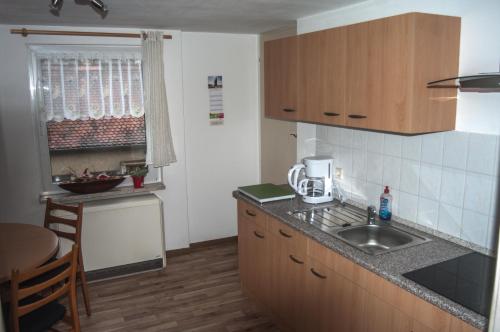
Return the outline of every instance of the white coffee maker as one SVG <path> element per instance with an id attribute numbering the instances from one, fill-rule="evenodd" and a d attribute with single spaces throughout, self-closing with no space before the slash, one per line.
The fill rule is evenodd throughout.
<path id="1" fill-rule="evenodd" d="M 302 196 L 302 200 L 307 203 L 317 204 L 332 201 L 334 197 L 333 192 L 334 188 L 333 161 L 332 157 L 322 156 L 316 156 L 314 157 L 307 157 L 303 159 L 303 164 L 296 164 L 288 171 L 288 183 L 298 194 Z"/>

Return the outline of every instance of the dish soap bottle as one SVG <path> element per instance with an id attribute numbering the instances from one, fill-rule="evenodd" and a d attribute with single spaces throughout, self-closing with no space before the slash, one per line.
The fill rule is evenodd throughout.
<path id="1" fill-rule="evenodd" d="M 380 201 L 379 216 L 381 220 L 385 220 L 388 221 L 391 219 L 392 213 L 392 196 L 389 192 L 389 187 L 385 186 L 384 192 L 382 193 L 380 197 Z"/>

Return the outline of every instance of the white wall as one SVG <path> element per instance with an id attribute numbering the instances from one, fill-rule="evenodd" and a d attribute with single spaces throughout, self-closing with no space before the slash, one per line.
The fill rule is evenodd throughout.
<path id="1" fill-rule="evenodd" d="M 237 235 L 236 212 L 236 204 L 230 193 L 238 186 L 254 184 L 259 181 L 259 164 L 258 47 L 257 35 L 218 34 L 210 33 L 183 33 L 182 53 L 184 73 L 183 77 L 186 130 L 186 154 L 187 166 L 189 226 L 191 243 Z M 207 75 L 223 75 L 224 125 L 210 125 L 208 117 L 208 96 Z"/>
<path id="2" fill-rule="evenodd" d="M 456 16 L 462 17 L 459 71 L 460 75 L 499 71 L 500 59 L 500 21 L 499 17 L 500 9 L 500 0 L 483 0 L 479 1 L 461 0 L 419 0 L 371 0 L 359 4 L 299 19 L 297 26 L 299 34 L 390 16 L 408 12 L 422 12 Z M 500 93 L 485 94 L 473 93 L 459 93 L 457 107 L 457 130 L 489 134 L 500 134 Z"/>
<path id="3" fill-rule="evenodd" d="M 189 235 L 188 208 L 188 168 L 193 177 L 190 181 L 194 201 L 190 205 L 190 212 L 196 218 L 200 216 L 197 203 L 205 203 L 199 208 L 207 214 L 207 206 L 213 206 L 213 213 L 221 222 L 210 223 L 210 227 L 197 229 L 199 222 L 195 223 L 195 240 L 235 235 L 234 201 L 230 199 L 232 190 L 238 185 L 256 182 L 258 169 L 257 86 L 257 58 L 256 37 L 230 35 L 186 34 L 187 44 L 183 49 L 183 34 L 179 31 L 164 31 L 174 37 L 165 41 L 165 74 L 173 140 L 178 162 L 164 168 L 165 190 L 157 192 L 164 202 L 165 233 L 167 250 L 186 247 L 193 241 Z M 28 52 L 27 43 L 51 44 L 140 45 L 140 39 L 45 36 L 30 36 L 26 38 L 8 33 L 11 26 L 0 25 L 0 173 L 2 177 L 0 195 L 0 222 L 13 222 L 37 224 L 41 225 L 43 221 L 43 207 L 39 203 L 39 194 L 42 190 L 37 138 L 34 134 L 34 124 L 32 119 L 28 73 Z M 219 72 L 225 75 L 228 119 L 222 128 L 205 128 L 202 123 L 207 123 L 207 105 L 206 78 L 207 72 Z M 192 185 L 212 175 L 209 184 L 218 186 L 216 197 L 205 187 L 201 187 L 207 195 L 197 196 L 200 187 Z M 48 29 L 138 32 L 130 29 L 96 29 L 72 27 L 42 27 Z M 195 153 L 201 150 L 211 151 L 200 160 Z M 189 152 L 193 163 L 189 168 L 186 161 L 186 148 Z M 226 167 L 213 171 L 223 160 L 227 161 Z M 183 87 L 183 69 L 187 69 L 185 78 L 188 83 Z M 186 120 L 184 109 L 184 95 L 187 101 Z M 185 136 L 194 147 L 186 146 Z M 199 139 L 206 148 L 199 149 Z M 192 122 L 186 131 L 185 121 Z M 197 120 L 198 113 L 204 120 Z M 219 209 L 217 204 L 226 204 Z M 184 59 L 189 68 L 183 64 Z M 209 163 L 213 162 L 211 169 Z"/>

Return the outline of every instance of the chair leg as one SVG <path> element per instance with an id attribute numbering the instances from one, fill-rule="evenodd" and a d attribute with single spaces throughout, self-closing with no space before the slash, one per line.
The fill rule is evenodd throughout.
<path id="1" fill-rule="evenodd" d="M 81 252 L 80 251 L 79 258 L 79 263 L 78 270 L 81 283 L 81 285 L 84 301 L 87 316 L 91 316 L 91 311 L 89 295 L 86 277 L 85 275 L 82 256 Z"/>
<path id="2" fill-rule="evenodd" d="M 68 316 L 65 317 L 65 321 L 72 326 L 74 332 L 80 332 L 80 325 L 79 316 L 76 297 L 77 297 L 76 284 L 71 288 L 69 296 L 69 302 L 71 314 L 70 313 L 70 319 L 66 319 L 69 318 Z"/>

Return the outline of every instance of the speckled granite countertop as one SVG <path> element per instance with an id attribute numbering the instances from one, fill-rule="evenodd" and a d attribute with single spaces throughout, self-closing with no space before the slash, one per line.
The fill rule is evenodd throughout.
<path id="1" fill-rule="evenodd" d="M 260 204 L 235 191 L 233 197 L 244 200 L 256 206 L 314 240 L 391 282 L 463 320 L 477 328 L 483 330 L 487 330 L 487 319 L 482 316 L 408 279 L 402 276 L 404 273 L 470 253 L 472 250 L 432 235 L 396 222 L 392 222 L 395 227 L 406 229 L 417 235 L 422 235 L 433 240 L 422 244 L 388 253 L 374 256 L 365 253 L 332 236 L 317 229 L 307 223 L 303 222 L 288 214 L 289 211 L 313 206 L 296 199 Z"/>

